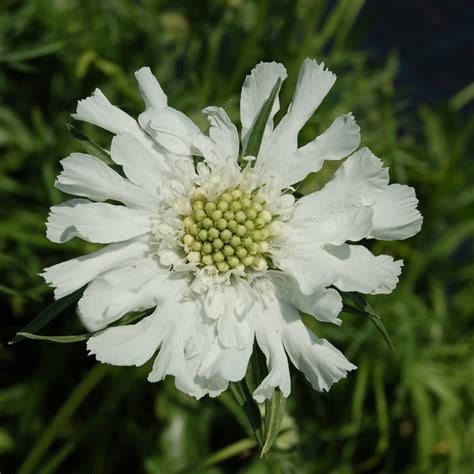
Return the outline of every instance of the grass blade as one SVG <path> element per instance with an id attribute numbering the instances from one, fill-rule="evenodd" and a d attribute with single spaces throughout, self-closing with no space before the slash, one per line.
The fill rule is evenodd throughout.
<path id="1" fill-rule="evenodd" d="M 86 287 L 84 287 L 60 299 L 55 301 L 44 310 L 34 319 L 23 328 L 8 344 L 10 345 L 18 343 L 26 337 L 19 333 L 25 333 L 34 334 L 41 329 L 59 315 L 67 308 L 76 302 L 82 295 Z"/>

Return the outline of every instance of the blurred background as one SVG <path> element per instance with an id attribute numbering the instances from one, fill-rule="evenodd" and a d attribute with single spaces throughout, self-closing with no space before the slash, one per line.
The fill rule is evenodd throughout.
<path id="1" fill-rule="evenodd" d="M 100 0 L 2 0 L 0 7 L 0 294 L 2 312 L 0 322 L 0 472 L 5 473 L 249 473 L 472 473 L 474 469 L 474 340 L 472 318 L 474 311 L 474 125 L 473 42 L 474 6 L 471 1 L 258 0 Z M 283 110 L 290 100 L 300 64 L 306 56 L 323 60 L 339 79 L 300 137 L 302 143 L 312 139 L 338 115 L 352 110 L 362 129 L 363 142 L 389 165 L 393 180 L 415 186 L 425 220 L 421 233 L 408 241 L 371 244 L 375 253 L 385 252 L 406 261 L 399 288 L 391 295 L 369 299 L 373 307 L 382 316 L 396 349 L 392 352 L 369 321 L 359 316 L 344 315 L 342 329 L 310 322 L 316 332 L 340 348 L 360 369 L 323 394 L 314 392 L 299 373 L 293 372 L 293 388 L 283 432 L 267 460 L 260 460 L 230 394 L 197 402 L 177 391 L 171 379 L 157 385 L 144 382 L 148 368 L 115 368 L 98 364 L 86 354 L 84 343 L 61 344 L 27 341 L 7 347 L 7 341 L 52 301 L 52 292 L 37 275 L 44 267 L 92 250 L 93 246 L 78 240 L 60 246 L 46 241 L 44 224 L 49 207 L 66 199 L 52 186 L 62 158 L 82 147 L 65 128 L 78 101 L 99 86 L 114 103 L 133 115 L 143 108 L 132 73 L 143 65 L 151 66 L 168 95 L 170 103 L 204 126 L 199 110 L 210 104 L 225 107 L 233 119 L 238 120 L 239 92 L 245 76 L 259 60 L 281 61 L 290 71 L 282 92 Z M 84 333 L 71 309 L 45 328 L 43 333 L 59 335 Z M 334 162 L 306 182 L 306 192 L 321 187 L 334 170 Z M 106 148 L 111 137 L 81 123 L 76 126 Z"/>

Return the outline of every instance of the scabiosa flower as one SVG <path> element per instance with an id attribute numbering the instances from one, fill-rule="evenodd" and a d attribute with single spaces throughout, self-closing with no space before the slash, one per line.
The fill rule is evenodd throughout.
<path id="1" fill-rule="evenodd" d="M 46 233 L 52 242 L 65 242 L 77 236 L 84 240 L 107 245 L 95 252 L 45 269 L 43 276 L 55 289 L 55 298 L 61 298 L 87 285 L 77 309 L 84 326 L 94 333 L 86 345 L 99 361 L 120 366 L 140 366 L 155 356 L 148 380 L 154 382 L 172 374 L 179 389 L 195 397 L 216 396 L 228 387 L 229 382 L 243 379 L 256 341 L 266 358 L 268 374 L 252 394 L 259 403 L 271 397 L 276 387 L 287 397 L 290 392 L 289 358 L 316 390 L 325 390 L 355 368 L 335 346 L 313 334 L 301 321 L 300 311 L 322 321 L 340 325 L 341 297 L 337 290 L 372 294 L 389 293 L 395 288 L 403 263 L 385 255 L 375 256 L 363 246 L 354 243 L 363 239 L 403 239 L 418 233 L 422 220 L 413 188 L 389 183 L 388 169 L 366 148 L 356 151 L 360 141 L 360 131 L 351 113 L 338 117 L 322 135 L 298 148 L 298 134 L 335 82 L 335 75 L 313 60 L 306 59 L 302 65 L 292 103 L 275 129 L 272 121 L 279 108 L 278 97 L 273 101 L 257 157 L 244 154 L 258 115 L 271 94 L 286 79 L 286 69 L 278 63 L 260 63 L 244 81 L 241 97 L 241 139 L 223 108 L 209 107 L 203 111 L 210 124 L 206 135 L 185 115 L 167 105 L 167 97 L 148 67 L 135 73 L 146 108 L 137 121 L 110 103 L 100 90 L 78 104 L 76 119 L 92 123 L 113 133 L 110 156 L 123 175 L 93 156 L 76 152 L 64 160 L 55 187 L 78 197 L 51 208 Z M 318 171 L 326 160 L 339 160 L 350 155 L 323 189 L 296 200 L 293 186 L 312 172 Z M 131 311 L 154 310 L 136 324 L 108 327 Z"/>

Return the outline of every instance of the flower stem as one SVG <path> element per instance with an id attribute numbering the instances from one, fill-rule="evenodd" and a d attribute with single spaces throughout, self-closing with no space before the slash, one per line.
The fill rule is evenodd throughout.
<path id="1" fill-rule="evenodd" d="M 36 468 L 51 445 L 54 441 L 59 431 L 70 417 L 71 417 L 90 393 L 100 382 L 109 371 L 108 365 L 97 365 L 87 374 L 75 388 L 51 421 L 29 454 L 20 468 L 17 474 L 30 474 L 36 472 Z"/>

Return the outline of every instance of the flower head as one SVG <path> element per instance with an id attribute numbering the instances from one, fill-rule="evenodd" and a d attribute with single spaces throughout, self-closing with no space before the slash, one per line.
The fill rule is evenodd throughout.
<path id="1" fill-rule="evenodd" d="M 135 73 L 146 108 L 137 121 L 110 103 L 100 90 L 79 103 L 75 118 L 97 125 L 113 133 L 110 157 L 123 171 L 123 175 L 91 155 L 75 153 L 62 161 L 63 170 L 55 183 L 60 190 L 79 197 L 52 207 L 47 224 L 47 237 L 54 242 L 65 242 L 75 237 L 107 245 L 93 253 L 45 269 L 43 276 L 54 288 L 57 299 L 87 285 L 77 311 L 86 328 L 95 332 L 86 345 L 99 361 L 117 365 L 142 365 L 157 354 L 148 379 L 153 382 L 173 374 L 179 389 L 198 398 L 206 394 L 216 396 L 245 375 L 255 340 L 266 358 L 268 374 L 252 395 L 258 402 L 270 398 L 277 387 L 288 397 L 290 390 L 288 356 L 316 390 L 325 390 L 356 367 L 326 340 L 317 338 L 301 321 L 300 311 L 339 326 L 342 303 L 339 291 L 355 291 L 368 294 L 389 293 L 396 287 L 402 264 L 385 255 L 375 256 L 357 241 L 368 238 L 391 240 L 410 237 L 419 231 L 422 220 L 413 189 L 389 182 L 388 171 L 367 148 L 355 152 L 360 142 L 359 129 L 351 113 L 337 118 L 321 136 L 298 148 L 298 133 L 332 87 L 336 77 L 316 61 L 307 59 L 301 67 L 292 104 L 275 129 L 272 120 L 279 108 L 278 98 L 272 103 L 257 156 L 245 156 L 258 115 L 274 88 L 286 79 L 286 69 L 279 63 L 260 63 L 244 81 L 241 98 L 241 138 L 223 108 L 209 107 L 203 111 L 209 122 L 209 134 L 204 134 L 188 117 L 167 105 L 167 97 L 148 67 Z M 297 199 L 292 194 L 294 185 L 321 168 L 325 160 L 339 160 L 350 155 L 322 190 Z M 109 327 L 128 313 L 151 309 L 151 314 L 134 324 Z"/>

